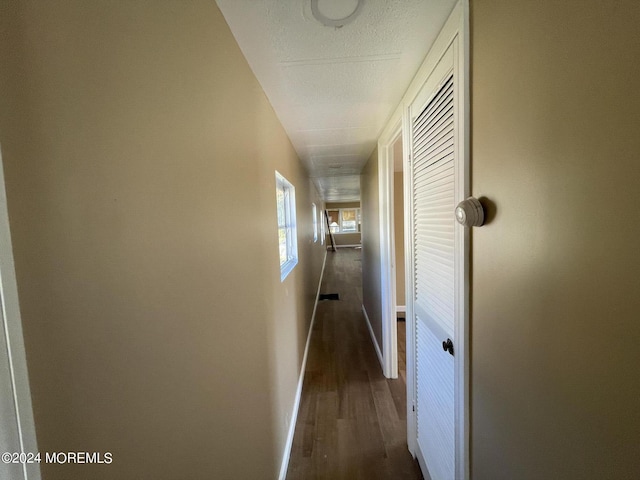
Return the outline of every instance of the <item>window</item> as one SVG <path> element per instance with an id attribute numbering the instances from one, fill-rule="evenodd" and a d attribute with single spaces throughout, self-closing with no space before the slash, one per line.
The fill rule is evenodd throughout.
<path id="1" fill-rule="evenodd" d="M 295 192 L 295 187 L 276 171 L 276 189 L 279 251 L 281 275 L 282 282 L 293 269 L 298 261 L 296 215 Z"/>
<path id="2" fill-rule="evenodd" d="M 326 219 L 324 210 L 322 210 L 322 218 L 320 222 L 320 227 L 321 225 L 320 231 L 321 235 L 320 237 L 322 246 L 323 244 L 324 246 L 325 236 L 326 236 L 325 229 Z"/>
<path id="3" fill-rule="evenodd" d="M 315 203 L 312 203 L 312 213 L 313 229 L 314 243 L 318 241 L 318 224 L 317 211 L 317 207 Z"/>
<path id="4" fill-rule="evenodd" d="M 351 209 L 347 210 L 341 210 L 341 233 L 350 233 L 357 232 L 357 217 L 355 209 Z"/>
<path id="5" fill-rule="evenodd" d="M 336 234 L 334 233 L 339 233 L 340 229 L 339 224 L 339 210 L 328 210 L 327 212 L 328 216 L 328 220 L 330 232 Z"/>
<path id="6" fill-rule="evenodd" d="M 360 212 L 360 208 L 350 208 L 346 209 L 326 210 L 329 218 L 329 225 L 331 233 L 337 234 L 344 233 L 358 233 L 361 229 Z"/>

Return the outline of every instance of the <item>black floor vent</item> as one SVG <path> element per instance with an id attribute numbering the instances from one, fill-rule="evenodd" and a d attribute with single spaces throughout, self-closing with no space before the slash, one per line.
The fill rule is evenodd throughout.
<path id="1" fill-rule="evenodd" d="M 331 293 L 329 294 L 321 294 L 319 295 L 319 299 L 320 301 L 325 300 L 339 300 L 339 294 L 337 293 Z"/>

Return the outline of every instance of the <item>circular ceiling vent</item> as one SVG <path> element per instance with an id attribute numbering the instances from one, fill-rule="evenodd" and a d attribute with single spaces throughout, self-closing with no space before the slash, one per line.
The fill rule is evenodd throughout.
<path id="1" fill-rule="evenodd" d="M 328 27 L 340 28 L 354 21 L 360 12 L 364 4 L 364 0 L 311 0 L 311 10 L 314 18 L 322 24 Z"/>

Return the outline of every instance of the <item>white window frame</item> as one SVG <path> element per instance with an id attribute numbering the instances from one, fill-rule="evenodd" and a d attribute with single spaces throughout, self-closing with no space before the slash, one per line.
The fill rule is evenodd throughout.
<path id="1" fill-rule="evenodd" d="M 326 229 L 325 224 L 326 226 L 326 218 L 325 216 L 324 209 L 321 209 L 321 217 L 322 217 L 320 221 L 320 235 L 321 245 L 324 245 L 326 234 Z"/>
<path id="2" fill-rule="evenodd" d="M 315 203 L 312 203 L 312 213 L 313 233 L 314 243 L 317 243 L 318 239 L 318 220 L 317 207 Z"/>
<path id="3" fill-rule="evenodd" d="M 281 283 L 288 275 L 298 263 L 297 232 L 295 192 L 295 188 L 287 179 L 277 171 L 275 172 L 276 184 L 276 211 L 278 231 L 278 239 L 281 275 Z M 280 232 L 283 228 L 285 232 L 285 245 L 286 258 L 283 260 L 280 249 L 283 245 L 280 236 Z M 280 208 L 281 206 L 283 215 L 280 214 Z"/>

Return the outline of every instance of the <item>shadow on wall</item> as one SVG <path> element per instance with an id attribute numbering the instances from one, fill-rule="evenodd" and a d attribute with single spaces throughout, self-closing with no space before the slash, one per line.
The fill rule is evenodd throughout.
<path id="1" fill-rule="evenodd" d="M 484 220 L 484 225 L 492 224 L 497 215 L 497 205 L 491 200 L 484 196 L 483 196 L 478 199 L 481 204 L 483 208 L 485 217 Z"/>

